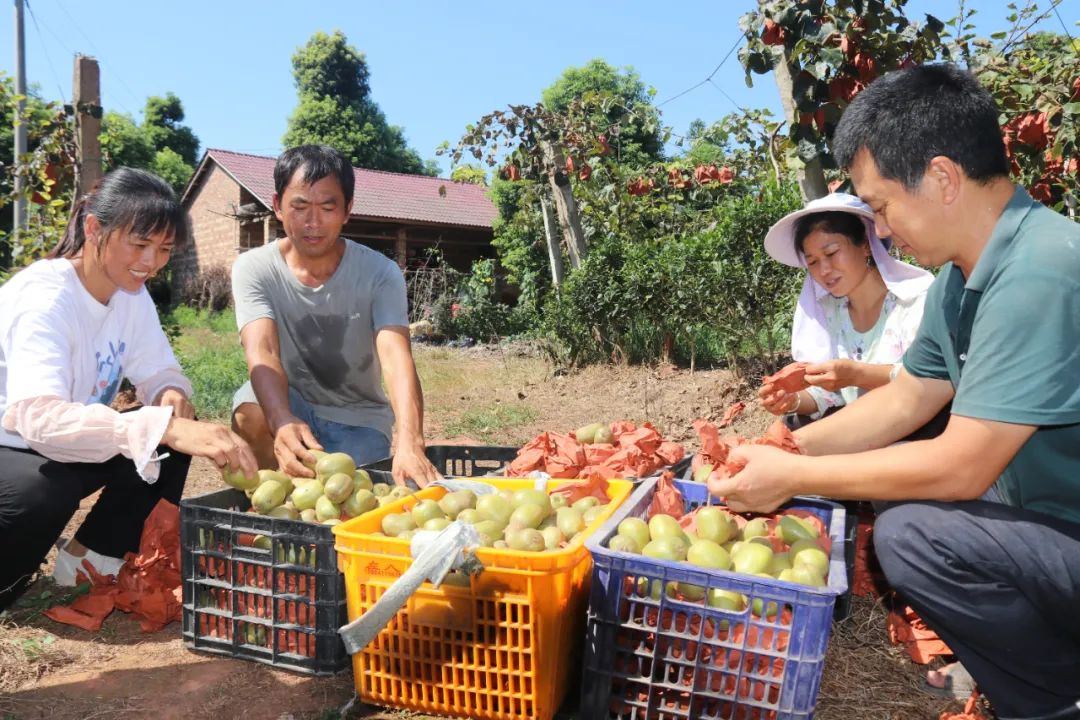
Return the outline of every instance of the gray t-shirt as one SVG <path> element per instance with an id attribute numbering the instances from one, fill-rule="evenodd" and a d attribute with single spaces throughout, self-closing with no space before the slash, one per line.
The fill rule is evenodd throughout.
<path id="1" fill-rule="evenodd" d="M 232 272 L 232 289 L 238 328 L 242 330 L 250 321 L 269 317 L 276 322 L 280 345 L 280 357 L 290 386 L 299 392 L 313 407 L 317 416 L 340 423 L 375 428 L 391 438 L 394 416 L 381 385 L 381 369 L 374 342 L 375 332 L 387 326 L 408 327 L 406 285 L 398 265 L 382 254 L 348 239 L 340 265 L 328 281 L 318 288 L 304 286 L 290 271 L 276 242 L 245 252 L 235 261 Z"/>

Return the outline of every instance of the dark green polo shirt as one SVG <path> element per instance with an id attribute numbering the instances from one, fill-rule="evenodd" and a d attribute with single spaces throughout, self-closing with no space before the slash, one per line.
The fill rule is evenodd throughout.
<path id="1" fill-rule="evenodd" d="M 1018 188 L 1000 217 L 968 280 L 951 262 L 943 268 L 928 292 L 925 312 L 917 337 L 904 356 L 904 366 L 914 376 L 950 380 L 956 392 L 951 411 L 955 415 L 1038 427 L 994 485 L 1005 502 L 1080 523 L 1080 225 L 1032 200 L 1023 189 Z"/>

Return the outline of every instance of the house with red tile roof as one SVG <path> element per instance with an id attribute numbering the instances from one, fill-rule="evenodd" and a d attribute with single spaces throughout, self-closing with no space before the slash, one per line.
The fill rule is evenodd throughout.
<path id="1" fill-rule="evenodd" d="M 433 264 L 432 249 L 446 265 L 467 272 L 475 259 L 493 257 L 492 223 L 498 213 L 483 187 L 439 178 L 354 168 L 356 184 L 353 211 L 342 233 L 345 237 L 379 250 L 396 260 L 405 271 Z M 285 235 L 272 210 L 274 158 L 208 148 L 181 198 L 191 217 L 193 242 L 176 249 L 171 262 L 173 286 L 180 289 L 214 266 L 229 269 L 240 253 Z"/>

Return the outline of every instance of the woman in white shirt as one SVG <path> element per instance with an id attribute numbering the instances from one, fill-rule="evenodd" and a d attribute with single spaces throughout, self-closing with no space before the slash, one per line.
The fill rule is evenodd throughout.
<path id="1" fill-rule="evenodd" d="M 53 575 L 58 584 L 72 585 L 84 561 L 105 575 L 119 572 L 125 553 L 137 550 L 145 519 L 161 497 L 178 504 L 192 454 L 209 457 L 220 467 L 240 468 L 250 476 L 258 469 L 248 444 L 224 426 L 194 421 L 190 383 L 183 375 L 164 334 L 144 283 L 164 266 L 175 243 L 188 239 L 188 219 L 168 184 L 148 171 L 120 168 L 106 175 L 95 190 L 77 203 L 63 239 L 49 258 L 33 263 L 0 286 L 0 609 L 7 607 L 26 586 L 84 498 L 101 489 L 101 495 L 75 535 L 61 551 Z M 109 406 L 125 376 L 132 382 L 143 408 L 121 414 Z"/>
<path id="2" fill-rule="evenodd" d="M 871 208 L 853 195 L 835 193 L 811 202 L 777 222 L 766 235 L 765 249 L 775 260 L 808 271 L 795 313 L 792 335 L 792 357 L 807 364 L 805 378 L 810 387 L 795 394 L 765 383 L 758 392 L 765 409 L 777 415 L 799 416 L 812 420 L 852 402 L 867 391 L 888 383 L 900 366 L 903 353 L 912 342 L 921 321 L 926 293 L 934 277 L 930 273 L 889 256 L 889 242 L 877 237 Z"/>

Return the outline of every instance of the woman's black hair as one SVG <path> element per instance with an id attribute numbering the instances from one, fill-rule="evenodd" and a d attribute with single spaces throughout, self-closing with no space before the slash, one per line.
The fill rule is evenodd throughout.
<path id="1" fill-rule="evenodd" d="M 866 228 L 861 218 L 851 213 L 839 211 L 827 211 L 803 216 L 797 221 L 795 231 L 795 246 L 800 256 L 804 255 L 804 241 L 814 231 L 823 231 L 828 233 L 845 235 L 857 248 L 865 245 L 867 241 Z"/>
<path id="2" fill-rule="evenodd" d="M 99 252 L 111 234 L 118 230 L 125 230 L 137 236 L 146 237 L 163 232 L 172 232 L 176 245 L 185 242 L 190 234 L 188 217 L 171 187 L 160 177 L 144 170 L 120 166 L 102 177 L 91 192 L 81 197 L 73 208 L 64 236 L 48 256 L 54 258 L 71 258 L 80 254 L 86 243 L 84 224 L 87 214 L 93 214 L 101 226 L 103 235 Z"/>

